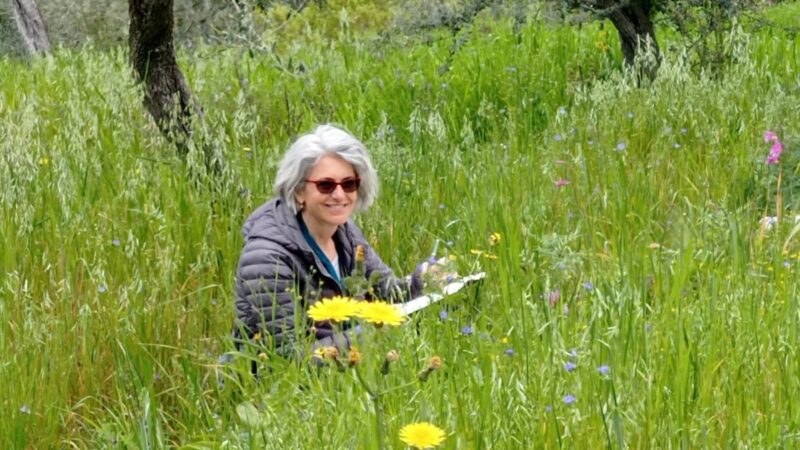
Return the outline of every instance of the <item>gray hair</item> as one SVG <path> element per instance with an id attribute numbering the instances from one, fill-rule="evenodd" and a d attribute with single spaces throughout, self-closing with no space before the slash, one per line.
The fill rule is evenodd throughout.
<path id="1" fill-rule="evenodd" d="M 378 190 L 378 177 L 363 143 L 347 132 L 340 128 L 328 124 L 318 126 L 313 132 L 303 135 L 294 142 L 284 156 L 279 166 L 275 180 L 274 193 L 282 199 L 295 215 L 302 207 L 297 202 L 294 194 L 302 188 L 313 166 L 325 155 L 333 155 L 341 158 L 353 166 L 357 176 L 361 179 L 356 206 L 356 210 L 365 211 L 373 202 L 377 196 Z"/>

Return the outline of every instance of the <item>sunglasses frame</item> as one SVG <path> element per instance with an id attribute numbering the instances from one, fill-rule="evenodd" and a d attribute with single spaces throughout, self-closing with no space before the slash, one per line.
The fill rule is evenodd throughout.
<path id="1" fill-rule="evenodd" d="M 316 188 L 319 193 L 325 195 L 332 194 L 340 185 L 344 193 L 351 193 L 356 192 L 360 188 L 361 178 L 359 177 L 347 177 L 338 182 L 332 178 L 324 178 L 316 180 L 306 179 L 305 182 L 315 184 Z M 334 186 L 330 190 L 324 189 L 319 185 L 322 183 L 330 183 Z M 355 183 L 355 189 L 349 190 L 345 187 L 345 183 L 351 183 L 351 182 Z"/>

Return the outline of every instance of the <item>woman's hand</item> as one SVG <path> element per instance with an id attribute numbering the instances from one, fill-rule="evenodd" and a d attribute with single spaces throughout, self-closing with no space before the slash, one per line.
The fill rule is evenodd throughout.
<path id="1" fill-rule="evenodd" d="M 453 268 L 446 256 L 441 258 L 437 259 L 432 258 L 427 261 L 420 264 L 419 266 L 419 275 L 426 281 L 426 285 L 430 286 L 432 284 L 440 288 L 458 278 L 458 274 Z"/>

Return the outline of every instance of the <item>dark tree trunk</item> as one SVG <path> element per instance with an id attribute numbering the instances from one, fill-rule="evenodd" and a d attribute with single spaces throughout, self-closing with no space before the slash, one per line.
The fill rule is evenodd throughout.
<path id="1" fill-rule="evenodd" d="M 38 8 L 34 0 L 11 0 L 11 4 L 15 21 L 21 37 L 22 42 L 26 52 L 30 53 L 45 52 L 49 51 L 50 45 L 45 25 Z"/>
<path id="2" fill-rule="evenodd" d="M 145 84 L 144 105 L 154 119 L 162 133 L 177 145 L 179 152 L 184 156 L 187 150 L 186 143 L 192 132 L 191 123 L 193 115 L 200 114 L 199 108 L 195 103 L 188 85 L 177 64 L 173 38 L 174 21 L 173 10 L 173 0 L 129 0 L 130 27 L 129 38 L 131 61 L 140 81 Z"/>
<path id="3" fill-rule="evenodd" d="M 654 78 L 659 67 L 661 56 L 651 16 L 653 6 L 651 0 L 631 0 L 622 6 L 610 9 L 607 15 L 617 30 L 620 38 L 621 46 L 626 65 L 641 70 L 641 74 L 650 79 Z M 640 57 L 648 52 L 652 52 L 652 59 L 643 59 L 639 61 Z"/>

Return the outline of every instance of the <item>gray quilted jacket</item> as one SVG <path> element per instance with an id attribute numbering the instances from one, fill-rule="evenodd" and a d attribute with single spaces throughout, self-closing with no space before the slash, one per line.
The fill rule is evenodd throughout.
<path id="1" fill-rule="evenodd" d="M 347 294 L 325 268 L 303 236 L 297 220 L 281 199 L 276 198 L 267 202 L 252 213 L 243 226 L 244 246 L 239 259 L 236 281 L 236 320 L 234 336 L 241 343 L 259 333 L 281 354 L 290 355 L 296 341 L 314 331 L 316 340 L 324 339 L 331 340 L 334 331 L 328 323 L 313 324 L 306 316 L 307 308 L 320 299 Z M 339 227 L 334 237 L 337 247 L 342 278 L 350 275 L 355 267 L 355 251 L 357 244 L 364 247 L 366 279 L 371 279 L 373 271 L 381 274 L 373 288 L 380 298 L 392 301 L 402 301 L 420 294 L 422 284 L 416 275 L 408 279 L 397 278 L 366 241 L 361 230 L 351 220 Z"/>

